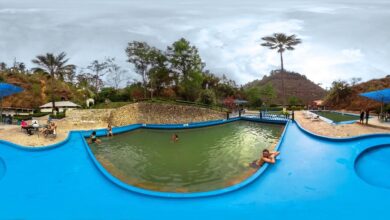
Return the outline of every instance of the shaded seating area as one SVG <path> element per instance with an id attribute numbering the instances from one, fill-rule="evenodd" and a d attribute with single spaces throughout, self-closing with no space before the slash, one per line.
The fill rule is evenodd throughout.
<path id="1" fill-rule="evenodd" d="M 389 122 L 390 120 L 390 112 L 388 112 L 384 111 L 384 105 L 390 103 L 390 88 L 386 88 L 388 89 L 379 90 L 370 92 L 362 93 L 359 95 L 367 98 L 381 103 L 381 110 L 378 116 L 379 116 L 379 120 L 383 122 Z"/>

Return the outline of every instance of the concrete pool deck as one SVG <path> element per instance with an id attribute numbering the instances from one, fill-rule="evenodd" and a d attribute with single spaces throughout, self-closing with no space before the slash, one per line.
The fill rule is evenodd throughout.
<path id="1" fill-rule="evenodd" d="M 390 144 L 390 135 L 367 136 L 355 139 L 335 140 L 316 137 L 300 129 L 297 123 L 290 123 L 284 136 L 285 140 L 280 146 L 281 158 L 275 165 L 270 165 L 265 172 L 250 184 L 238 190 L 217 196 L 198 198 L 162 198 L 144 195 L 127 190 L 112 183 L 96 167 L 87 152 L 87 148 L 80 132 L 72 132 L 66 142 L 56 147 L 43 150 L 22 149 L 5 142 L 0 143 L 0 160 L 4 161 L 3 177 L 0 181 L 0 219 L 169 219 L 298 219 L 389 219 L 390 190 L 370 185 L 358 177 L 355 171 L 355 161 L 360 153 L 371 147 Z"/>
<path id="2" fill-rule="evenodd" d="M 296 111 L 295 114 L 295 119 L 301 126 L 310 131 L 314 133 L 322 136 L 333 137 L 350 137 L 368 134 L 385 133 L 390 133 L 390 128 L 386 129 L 378 127 L 362 125 L 360 123 L 348 124 L 331 124 L 321 120 L 317 121 L 313 121 L 305 118 L 302 111 Z M 369 124 L 377 125 L 377 119 L 378 118 L 374 117 L 369 119 Z"/>

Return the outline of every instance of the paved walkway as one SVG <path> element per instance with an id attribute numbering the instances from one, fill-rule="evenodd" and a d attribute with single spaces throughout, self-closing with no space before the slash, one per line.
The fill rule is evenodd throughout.
<path id="1" fill-rule="evenodd" d="M 281 146 L 281 159 L 274 165 L 269 167 L 259 178 L 249 185 L 236 191 L 218 196 L 204 198 L 184 199 L 171 199 L 146 196 L 125 190 L 111 182 L 99 171 L 87 153 L 87 149 L 82 140 L 80 133 L 72 133 L 67 143 L 52 150 L 34 151 L 16 148 L 0 142 L 0 166 L 0 201 L 0 219 L 169 219 L 297 219 L 301 220 L 310 219 L 365 219 L 389 219 L 390 190 L 369 185 L 357 176 L 354 169 L 354 162 L 358 154 L 368 147 L 383 144 L 390 144 L 390 138 L 386 136 L 339 142 L 319 139 L 302 132 L 294 122 L 288 126 L 284 141 Z"/>
<path id="2" fill-rule="evenodd" d="M 331 124 L 321 120 L 317 121 L 313 121 L 309 119 L 304 118 L 303 111 L 296 111 L 295 114 L 295 119 L 306 129 L 316 134 L 329 137 L 350 137 L 362 135 L 366 134 L 383 133 L 390 133 L 390 130 L 369 126 L 359 124 L 361 123 L 347 124 L 341 124 L 337 125 Z M 369 124 L 374 123 L 377 118 L 372 118 L 369 120 Z"/>

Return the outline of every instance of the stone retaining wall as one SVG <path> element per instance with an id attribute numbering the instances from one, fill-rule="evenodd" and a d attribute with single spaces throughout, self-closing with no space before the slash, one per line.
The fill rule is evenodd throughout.
<path id="1" fill-rule="evenodd" d="M 190 106 L 178 105 L 166 104 L 144 103 L 136 103 L 124 106 L 112 111 L 109 119 L 113 126 L 121 126 L 125 125 L 138 123 L 153 124 L 167 124 L 186 123 L 203 121 L 223 119 L 227 115 L 224 113 L 209 109 Z"/>

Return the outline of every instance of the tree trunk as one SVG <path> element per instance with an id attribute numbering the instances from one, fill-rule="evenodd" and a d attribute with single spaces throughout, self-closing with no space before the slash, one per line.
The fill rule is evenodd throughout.
<path id="1" fill-rule="evenodd" d="M 281 71 L 283 72 L 284 71 L 284 67 L 283 58 L 282 52 L 280 52 L 281 66 Z"/>
<path id="2" fill-rule="evenodd" d="M 55 105 L 54 92 L 54 73 L 51 73 L 51 94 L 52 110 L 52 114 L 54 114 L 54 111 L 56 107 Z"/>
<path id="3" fill-rule="evenodd" d="M 286 102 L 285 92 L 284 77 L 284 72 L 283 57 L 282 52 L 280 52 L 281 66 L 281 71 L 282 85 L 282 89 L 283 103 L 282 102 L 283 106 Z"/>
<path id="4" fill-rule="evenodd" d="M 144 93 L 144 97 L 146 100 L 147 96 L 146 88 L 147 90 L 146 85 L 146 70 L 143 70 L 143 76 L 142 74 L 143 81 Z"/>

